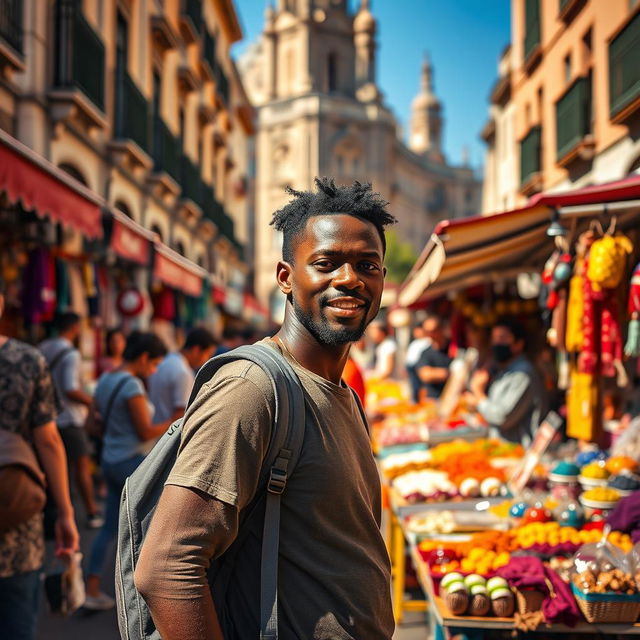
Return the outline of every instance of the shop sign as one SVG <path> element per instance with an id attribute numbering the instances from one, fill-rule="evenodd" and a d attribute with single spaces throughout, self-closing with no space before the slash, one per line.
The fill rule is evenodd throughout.
<path id="1" fill-rule="evenodd" d="M 114 251 L 121 257 L 138 263 L 143 265 L 147 265 L 149 261 L 149 241 L 134 231 L 118 220 L 114 219 L 114 223 L 111 241 L 111 245 Z"/>
<path id="2" fill-rule="evenodd" d="M 155 258 L 154 275 L 165 284 L 170 287 L 183 291 L 186 294 L 193 297 L 199 297 L 202 293 L 203 283 L 201 277 L 159 252 L 156 252 Z"/>

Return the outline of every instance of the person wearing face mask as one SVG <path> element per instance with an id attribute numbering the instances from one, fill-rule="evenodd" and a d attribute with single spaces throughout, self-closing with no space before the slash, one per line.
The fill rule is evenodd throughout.
<path id="1" fill-rule="evenodd" d="M 533 435 L 543 416 L 544 395 L 541 383 L 533 365 L 524 354 L 525 344 L 525 330 L 516 320 L 505 318 L 497 321 L 491 332 L 491 351 L 497 374 L 490 376 L 488 369 L 478 369 L 471 378 L 470 389 L 467 399 L 477 410 L 489 424 L 491 435 L 527 446 L 531 443 Z"/>

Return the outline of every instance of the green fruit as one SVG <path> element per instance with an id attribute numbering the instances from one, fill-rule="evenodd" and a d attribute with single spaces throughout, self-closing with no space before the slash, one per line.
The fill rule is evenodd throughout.
<path id="1" fill-rule="evenodd" d="M 510 590 L 506 588 L 497 588 L 490 592 L 490 596 L 492 600 L 494 600 L 505 597 L 512 597 L 512 594 Z"/>
<path id="2" fill-rule="evenodd" d="M 488 590 L 490 594 L 497 588 L 508 588 L 508 584 L 506 580 L 500 576 L 496 576 L 489 579 L 486 585 Z"/>
<path id="3" fill-rule="evenodd" d="M 455 581 L 450 583 L 446 589 L 448 593 L 464 592 L 466 593 L 469 591 L 463 581 Z"/>
<path id="4" fill-rule="evenodd" d="M 463 576 L 459 573 L 453 572 L 445 575 L 442 579 L 440 584 L 445 590 L 452 582 L 463 581 Z"/>
<path id="5" fill-rule="evenodd" d="M 464 578 L 464 582 L 466 586 L 470 588 L 476 585 L 480 585 L 485 586 L 487 581 L 481 576 L 477 574 L 470 574 Z"/>

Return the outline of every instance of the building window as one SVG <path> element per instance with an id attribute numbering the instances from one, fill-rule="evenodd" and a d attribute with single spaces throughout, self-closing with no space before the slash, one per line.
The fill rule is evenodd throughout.
<path id="1" fill-rule="evenodd" d="M 116 88 L 115 93 L 116 107 L 115 111 L 116 129 L 120 133 L 124 127 L 125 107 L 126 109 L 124 90 L 125 78 L 127 74 L 128 58 L 128 24 L 126 18 L 119 10 L 117 14 L 116 35 Z"/>
<path id="2" fill-rule="evenodd" d="M 121 200 L 117 200 L 114 205 L 114 207 L 123 213 L 128 217 L 132 219 L 133 219 L 130 208 L 129 209 L 128 205 Z"/>
<path id="3" fill-rule="evenodd" d="M 338 91 L 338 64 L 337 55 L 334 53 L 330 53 L 328 57 L 327 64 L 328 92 L 331 93 Z"/>
<path id="4" fill-rule="evenodd" d="M 565 84 L 569 84 L 571 80 L 571 54 L 569 53 L 564 59 L 564 80 Z"/>
<path id="5" fill-rule="evenodd" d="M 541 36 L 540 11 L 539 0 L 525 0 L 525 28 L 524 51 L 524 60 L 526 61 L 540 43 Z"/>
<path id="6" fill-rule="evenodd" d="M 163 240 L 163 234 L 161 230 L 157 224 L 153 224 L 151 227 L 151 231 L 157 235 L 161 243 Z"/>
<path id="7" fill-rule="evenodd" d="M 89 186 L 84 176 L 75 166 L 68 163 L 61 163 L 59 166 L 60 169 L 72 177 L 85 186 Z"/>
<path id="8" fill-rule="evenodd" d="M 175 244 L 175 251 L 180 254 L 180 255 L 185 256 L 185 247 L 183 242 L 178 240 Z"/>
<path id="9" fill-rule="evenodd" d="M 591 63 L 592 53 L 592 31 L 590 28 L 585 34 L 582 39 L 582 48 L 583 58 L 582 62 L 583 66 L 583 70 L 589 68 Z"/>

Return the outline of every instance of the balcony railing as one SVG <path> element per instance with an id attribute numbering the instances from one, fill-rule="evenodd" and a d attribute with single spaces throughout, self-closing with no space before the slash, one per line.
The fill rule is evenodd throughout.
<path id="1" fill-rule="evenodd" d="M 180 181 L 180 148 L 178 139 L 173 135 L 163 120 L 159 115 L 154 115 L 154 128 L 153 149 L 154 171 L 159 172 L 164 171 L 169 174 L 172 178 L 178 182 Z"/>
<path id="2" fill-rule="evenodd" d="M 536 48 L 540 43 L 540 13 L 539 0 L 525 0 L 525 27 L 524 50 L 524 60 L 527 61 Z"/>
<path id="3" fill-rule="evenodd" d="M 224 103 L 228 108 L 229 105 L 229 99 L 230 93 L 229 86 L 229 82 L 223 69 L 221 65 L 218 64 L 216 67 L 216 74 L 215 78 L 216 82 L 217 90 L 222 99 Z"/>
<path id="4" fill-rule="evenodd" d="M 576 78 L 566 92 L 556 103 L 556 126 L 557 160 L 561 160 L 579 144 L 583 141 L 584 137 L 591 132 L 591 96 L 592 90 L 591 76 Z"/>
<path id="5" fill-rule="evenodd" d="M 212 74 L 215 76 L 217 64 L 216 55 L 216 45 L 215 38 L 205 29 L 204 36 L 203 50 L 205 60 L 208 64 L 210 68 Z"/>
<path id="6" fill-rule="evenodd" d="M 23 53 L 22 44 L 23 29 L 22 20 L 22 0 L 3 0 L 0 4 L 0 37 L 18 53 Z"/>
<path id="7" fill-rule="evenodd" d="M 116 138 L 127 139 L 134 141 L 144 152 L 150 152 L 150 126 L 151 120 L 148 102 L 128 73 L 124 72 L 117 88 L 117 99 L 118 103 L 116 123 Z"/>
<path id="8" fill-rule="evenodd" d="M 57 40 L 56 49 L 57 57 L 56 62 L 55 85 L 60 88 L 78 88 L 102 111 L 104 111 L 105 59 L 105 48 L 101 39 L 84 17 L 79 3 L 74 0 L 57 0 L 56 27 Z"/>
<path id="9" fill-rule="evenodd" d="M 530 181 L 541 169 L 541 138 L 542 131 L 540 126 L 533 126 L 520 144 L 520 148 L 521 186 Z"/>
<path id="10" fill-rule="evenodd" d="M 198 205 L 202 207 L 202 184 L 199 167 L 193 163 L 189 157 L 183 154 L 180 159 L 180 182 L 182 189 L 182 197 L 190 199 Z"/>
<path id="11" fill-rule="evenodd" d="M 203 23 L 202 4 L 201 0 L 183 0 L 182 7 L 182 13 L 191 20 L 194 32 L 199 35 L 202 31 Z"/>
<path id="12" fill-rule="evenodd" d="M 628 111 L 635 111 L 635 107 L 640 107 L 640 12 L 625 27 L 611 42 L 609 46 L 609 70 L 610 114 L 611 118 L 617 121 L 622 120 Z"/>
<path id="13" fill-rule="evenodd" d="M 216 198 L 213 188 L 203 183 L 202 191 L 203 195 L 203 210 L 205 217 L 212 221 L 216 226 L 220 234 L 224 236 L 235 246 L 240 247 L 239 243 L 236 241 L 234 231 L 234 223 L 231 217 L 225 212 L 224 207 Z"/>

